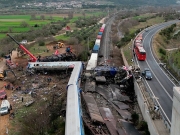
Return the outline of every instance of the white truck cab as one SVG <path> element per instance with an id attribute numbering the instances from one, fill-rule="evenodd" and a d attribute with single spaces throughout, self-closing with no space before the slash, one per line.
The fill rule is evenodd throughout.
<path id="1" fill-rule="evenodd" d="M 11 109 L 11 106 L 8 100 L 2 100 L 0 111 L 0 115 L 4 115 L 9 113 Z"/>

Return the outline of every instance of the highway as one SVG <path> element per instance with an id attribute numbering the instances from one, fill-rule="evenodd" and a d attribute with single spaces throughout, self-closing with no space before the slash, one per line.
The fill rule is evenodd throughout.
<path id="1" fill-rule="evenodd" d="M 161 68 L 159 65 L 158 60 L 156 60 L 153 54 L 152 47 L 152 39 L 155 34 L 160 30 L 177 22 L 179 22 L 178 20 L 174 20 L 174 21 L 167 22 L 159 24 L 149 28 L 148 31 L 147 31 L 143 33 L 143 44 L 144 48 L 146 51 L 146 61 L 138 61 L 136 60 L 138 65 L 139 65 L 141 70 L 142 70 L 143 72 L 144 68 L 149 68 L 151 71 L 153 75 L 151 76 L 153 77 L 152 80 L 145 80 L 146 84 L 145 82 L 146 85 L 153 94 L 154 99 L 157 99 L 157 105 L 159 105 L 161 110 L 164 114 L 164 118 L 165 116 L 167 121 L 171 126 L 172 105 L 173 92 L 173 88 L 175 85 Z"/>

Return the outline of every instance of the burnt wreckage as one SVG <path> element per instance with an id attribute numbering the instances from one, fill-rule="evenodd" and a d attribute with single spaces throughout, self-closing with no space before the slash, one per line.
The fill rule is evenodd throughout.
<path id="1" fill-rule="evenodd" d="M 48 56 L 44 57 L 38 56 L 37 61 L 40 62 L 50 62 L 65 61 L 73 61 L 77 59 L 75 58 L 77 58 L 75 54 L 70 52 L 71 53 L 66 53 L 55 55 Z"/>
<path id="2" fill-rule="evenodd" d="M 103 83 L 107 85 L 112 84 L 116 84 L 120 86 L 123 86 L 123 88 L 122 92 L 127 94 L 130 98 L 132 101 L 134 98 L 134 89 L 133 76 L 130 70 L 126 67 L 125 66 L 121 67 L 102 66 L 97 66 L 91 73 L 91 77 L 94 81 L 95 79 L 96 84 L 101 83 Z"/>

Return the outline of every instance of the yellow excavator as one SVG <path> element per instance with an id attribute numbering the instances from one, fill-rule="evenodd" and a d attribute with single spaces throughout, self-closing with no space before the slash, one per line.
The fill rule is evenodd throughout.
<path id="1" fill-rule="evenodd" d="M 58 49 L 64 47 L 64 43 L 60 42 L 59 42 L 54 46 L 53 47 L 54 49 Z"/>
<path id="2" fill-rule="evenodd" d="M 2 71 L 0 71 L 0 80 L 3 80 L 4 79 L 4 75 Z"/>

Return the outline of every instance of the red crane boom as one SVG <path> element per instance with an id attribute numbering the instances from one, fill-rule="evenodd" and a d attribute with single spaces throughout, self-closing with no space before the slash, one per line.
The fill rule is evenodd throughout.
<path id="1" fill-rule="evenodd" d="M 34 62 L 38 61 L 37 60 L 37 58 L 29 51 L 21 44 L 16 40 L 9 34 L 6 35 L 9 36 L 15 43 L 16 41 L 16 45 L 17 43 L 21 49 L 27 54 L 30 56 L 31 60 L 29 61 Z"/>

